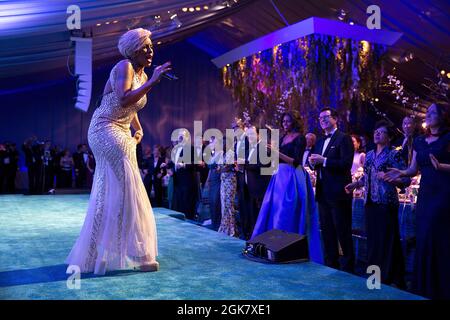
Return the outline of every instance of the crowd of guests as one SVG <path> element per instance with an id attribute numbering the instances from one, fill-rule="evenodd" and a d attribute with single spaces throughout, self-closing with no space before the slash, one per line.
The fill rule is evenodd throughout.
<path id="1" fill-rule="evenodd" d="M 249 239 L 273 228 L 306 234 L 305 221 L 309 211 L 318 210 L 325 265 L 354 274 L 355 259 L 352 235 L 352 210 L 353 192 L 359 188 L 363 189 L 367 244 L 367 262 L 380 267 L 382 283 L 405 289 L 405 261 L 401 245 L 398 216 L 399 204 L 399 193 L 409 186 L 412 178 L 420 172 L 421 176 L 419 193 L 415 207 L 417 220 L 415 263 L 411 288 L 415 293 L 432 298 L 450 298 L 450 276 L 450 239 L 448 231 L 450 227 L 450 188 L 450 138 L 447 107 L 432 103 L 426 114 L 426 131 L 413 116 L 403 118 L 401 138 L 391 122 L 383 120 L 376 123 L 372 138 L 344 133 L 338 129 L 338 115 L 334 109 L 326 108 L 321 111 L 318 120 L 324 134 L 304 133 L 292 115 L 285 113 L 280 124 L 281 134 L 278 150 L 266 146 L 268 152 L 277 152 L 281 163 L 273 176 L 261 175 L 260 170 L 264 165 L 259 158 L 259 129 L 252 126 L 244 127 L 235 122 L 232 129 L 241 131 L 232 142 L 219 141 L 212 137 L 209 141 L 191 145 L 192 162 L 186 164 L 178 161 L 182 155 L 186 138 L 181 135 L 174 152 L 175 158 L 171 159 L 167 152 L 173 152 L 171 147 L 167 151 L 162 167 L 153 182 L 168 174 L 172 184 L 172 192 L 166 193 L 170 201 L 170 208 L 184 213 L 188 219 L 197 219 L 197 208 L 203 188 L 208 188 L 211 228 L 232 236 Z M 205 150 L 211 153 L 210 161 L 195 163 L 193 154 L 205 154 Z M 154 157 L 151 162 L 154 167 L 159 165 Z M 218 143 L 222 145 L 221 152 L 216 152 Z"/>
<path id="2" fill-rule="evenodd" d="M 167 147 L 138 144 L 137 157 L 143 181 L 153 207 L 165 207 L 184 213 L 187 219 L 206 224 L 216 231 L 248 240 L 270 229 L 277 229 L 311 235 L 306 219 L 318 211 L 321 243 L 324 264 L 353 274 L 355 262 L 352 234 L 352 203 L 355 190 L 363 190 L 368 264 L 380 266 L 382 283 L 405 289 L 405 261 L 401 245 L 398 216 L 399 204 L 399 193 L 409 186 L 413 177 L 420 173 L 421 177 L 416 209 L 416 250 L 412 288 L 415 293 L 431 298 L 450 298 L 450 213 L 450 138 L 447 106 L 432 103 L 426 114 L 426 130 L 410 115 L 403 119 L 401 137 L 391 123 L 383 120 L 376 123 L 372 138 L 343 132 L 338 129 L 338 114 L 333 108 L 322 109 L 317 119 L 323 134 L 303 132 L 301 127 L 291 114 L 285 113 L 281 118 L 279 148 L 261 140 L 258 128 L 235 121 L 231 124 L 236 135 L 232 141 L 220 140 L 213 136 L 207 141 L 202 141 L 202 137 L 194 137 L 193 145 L 187 131 L 181 131 L 177 140 Z M 34 194 L 46 193 L 55 188 L 90 187 L 95 167 L 95 159 L 86 144 L 80 144 L 75 153 L 52 146 L 50 141 L 40 142 L 34 137 L 26 140 L 22 147 L 29 176 L 29 193 Z M 19 153 L 13 143 L 0 144 L 0 192 L 14 192 L 14 181 L 18 166 Z M 261 160 L 261 149 L 278 156 L 279 166 L 273 175 L 261 174 L 261 170 L 272 166 Z M 200 219 L 199 208 L 206 193 L 209 205 L 209 217 Z M 184 152 L 190 153 L 188 162 Z"/>
<path id="3" fill-rule="evenodd" d="M 95 159 L 86 144 L 79 144 L 76 151 L 72 153 L 71 151 L 52 144 L 50 140 L 42 141 L 38 140 L 34 135 L 23 142 L 21 149 L 27 173 L 28 187 L 25 194 L 50 194 L 55 192 L 55 189 L 70 189 L 74 188 L 83 189 L 88 189 L 92 186 L 93 176 L 95 168 Z M 21 155 L 15 143 L 5 143 L 0 145 L 0 193 L 7 193 L 12 194 L 18 192 L 22 192 L 25 190 L 16 190 L 16 180 L 19 170 L 19 159 Z"/>
<path id="4" fill-rule="evenodd" d="M 0 194 L 4 193 L 8 193 L 10 194 L 15 193 L 15 184 L 16 176 L 19 165 L 19 152 L 17 151 L 16 144 L 11 142 L 0 143 Z"/>

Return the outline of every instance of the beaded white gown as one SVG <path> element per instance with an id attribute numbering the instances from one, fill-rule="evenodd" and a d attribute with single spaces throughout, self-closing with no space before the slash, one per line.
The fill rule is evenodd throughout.
<path id="1" fill-rule="evenodd" d="M 146 105 L 146 95 L 132 106 L 122 107 L 119 102 L 116 94 L 113 90 L 103 96 L 101 104 L 93 115 L 88 132 L 88 142 L 94 154 L 96 162 L 95 174 L 86 216 L 80 235 L 66 260 L 66 264 L 78 266 L 83 273 L 93 272 L 97 274 L 103 274 L 107 271 L 137 267 L 144 265 L 156 263 L 157 249 L 157 235 L 155 221 L 151 205 L 141 178 L 137 163 L 136 152 L 136 140 L 131 136 L 130 125 L 132 120 L 136 113 Z M 115 87 L 117 63 L 111 71 L 110 77 L 111 88 Z M 137 75 L 133 75 L 132 90 L 136 89 L 142 85 Z"/>

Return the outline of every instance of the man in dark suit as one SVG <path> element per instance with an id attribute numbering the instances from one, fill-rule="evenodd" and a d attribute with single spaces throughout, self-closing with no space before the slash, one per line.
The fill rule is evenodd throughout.
<path id="1" fill-rule="evenodd" d="M 350 136 L 341 132 L 337 128 L 337 124 L 338 116 L 335 110 L 329 108 L 325 108 L 320 111 L 319 119 L 321 128 L 325 131 L 325 137 L 320 138 L 313 152 L 309 159 L 311 166 L 317 171 L 316 194 L 316 198 L 319 208 L 319 214 L 324 246 L 325 256 L 325 264 L 330 267 L 339 269 L 339 244 L 343 253 L 341 270 L 352 273 L 354 269 L 354 257 L 352 237 L 352 195 L 345 192 L 345 186 L 352 182 L 351 173 L 354 151 L 352 140 Z"/>
<path id="2" fill-rule="evenodd" d="M 249 146 L 248 140 L 246 136 L 242 122 L 234 121 L 232 124 L 232 128 L 234 131 L 235 136 L 234 147 L 234 151 L 235 161 L 238 165 L 238 169 L 236 173 L 237 187 L 238 204 L 239 208 L 239 217 L 238 221 L 242 236 L 244 233 L 244 227 L 247 223 L 249 212 L 249 205 L 248 201 L 249 197 L 248 190 L 247 186 L 245 182 L 244 167 L 245 161 L 248 154 Z"/>
<path id="3" fill-rule="evenodd" d="M 75 180 L 76 188 L 85 188 L 86 186 L 87 171 L 87 167 L 86 163 L 88 158 L 88 148 L 86 144 L 79 144 L 77 147 L 77 152 L 73 154 L 74 165 L 75 171 Z"/>
<path id="4" fill-rule="evenodd" d="M 37 139 L 37 138 L 33 136 L 25 141 L 22 146 L 22 150 L 25 156 L 25 164 L 27 168 L 28 174 L 28 183 L 29 185 L 28 194 L 35 194 L 37 191 L 37 169 L 36 162 L 37 162 L 35 153 L 33 147 Z"/>
<path id="5" fill-rule="evenodd" d="M 316 141 L 317 139 L 315 134 L 313 133 L 307 133 L 305 136 L 306 142 L 306 146 L 305 150 L 303 154 L 302 161 L 302 166 L 304 167 L 309 165 L 308 160 L 316 143 Z"/>
<path id="6" fill-rule="evenodd" d="M 259 139 L 259 130 L 255 127 L 249 127 L 246 131 L 249 143 L 249 149 L 244 168 L 245 181 L 248 192 L 248 211 L 246 216 L 244 217 L 243 222 L 242 229 L 245 240 L 249 240 L 252 234 L 254 226 L 255 226 L 265 193 L 271 179 L 271 175 L 265 175 L 261 174 L 261 168 L 266 167 L 270 167 L 271 163 L 263 164 L 261 161 L 260 151 L 266 151 L 267 149 Z"/>
<path id="7" fill-rule="evenodd" d="M 204 160 L 207 162 L 209 170 L 208 175 L 207 183 L 209 188 L 208 194 L 209 202 L 209 210 L 211 221 L 211 228 L 216 231 L 219 229 L 222 217 L 221 210 L 220 188 L 221 186 L 221 175 L 218 164 L 218 161 L 220 157 L 220 152 L 217 151 L 222 148 L 217 147 L 218 143 L 222 143 L 222 141 L 218 141 L 215 136 L 212 136 L 208 146 L 205 150 L 205 154 L 209 153 L 210 155 Z"/>
<path id="8" fill-rule="evenodd" d="M 42 160 L 43 164 L 42 169 L 43 171 L 42 176 L 44 180 L 42 192 L 45 193 L 51 192 L 54 187 L 55 165 L 55 153 L 52 147 L 51 141 L 47 140 L 44 145 L 43 149 Z"/>
<path id="9" fill-rule="evenodd" d="M 174 153 L 174 159 L 171 160 L 174 162 L 174 176 L 173 174 L 174 181 L 173 210 L 184 213 L 187 219 L 195 220 L 197 212 L 196 211 L 196 207 L 198 199 L 198 191 L 196 170 L 196 166 L 194 163 L 194 147 L 190 142 L 189 134 L 186 131 L 179 135 L 179 142 L 175 148 Z"/>
<path id="10" fill-rule="evenodd" d="M 6 169 L 6 192 L 11 194 L 15 193 L 15 181 L 17 173 L 18 167 L 19 157 L 19 153 L 16 148 L 16 144 L 11 142 L 6 144 L 7 153 L 8 161 L 4 162 Z"/>
<path id="11" fill-rule="evenodd" d="M 205 162 L 203 160 L 204 156 L 204 152 L 206 145 L 204 141 L 202 140 L 202 136 L 196 136 L 194 145 L 195 155 L 196 164 L 198 164 L 197 169 L 199 175 L 200 189 L 204 189 L 203 188 L 208 177 L 208 173 L 209 169 Z"/>
<path id="12" fill-rule="evenodd" d="M 161 207 L 163 200 L 163 191 L 162 180 L 164 169 L 160 167 L 164 162 L 165 159 L 162 156 L 162 147 L 158 145 L 153 146 L 153 155 L 150 159 L 149 163 L 148 172 L 146 178 L 148 177 L 147 183 L 149 186 L 148 190 L 151 191 L 153 185 L 154 195 L 154 199 L 152 203 L 153 207 Z"/>

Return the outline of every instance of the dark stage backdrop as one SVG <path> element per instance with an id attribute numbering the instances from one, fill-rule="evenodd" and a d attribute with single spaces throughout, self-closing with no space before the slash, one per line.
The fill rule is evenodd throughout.
<path id="1" fill-rule="evenodd" d="M 234 116 L 234 105 L 229 91 L 222 86 L 221 70 L 212 65 L 211 57 L 188 42 L 184 41 L 160 49 L 156 48 L 154 64 L 161 64 L 168 60 L 172 62 L 174 73 L 181 79 L 177 81 L 162 80 L 148 95 L 148 104 L 139 114 L 144 131 L 144 145 L 157 144 L 169 145 L 171 132 L 176 128 L 185 127 L 193 133 L 193 120 L 203 120 L 203 130 L 210 128 L 226 129 L 230 127 L 230 123 Z M 0 86 L 0 143 L 9 140 L 17 143 L 19 147 L 26 138 L 34 134 L 41 140 L 48 139 L 59 146 L 75 150 L 77 143 L 87 142 L 87 132 L 90 120 L 95 107 L 95 103 L 101 94 L 113 64 L 93 69 L 93 91 L 90 110 L 85 113 L 74 108 L 74 96 L 76 98 L 75 79 L 68 77 L 68 71 L 64 70 L 59 80 L 48 81 L 43 79 L 41 83 L 30 85 L 30 79 L 9 79 Z M 148 70 L 149 78 L 153 69 Z M 118 55 L 117 62 L 121 59 Z"/>

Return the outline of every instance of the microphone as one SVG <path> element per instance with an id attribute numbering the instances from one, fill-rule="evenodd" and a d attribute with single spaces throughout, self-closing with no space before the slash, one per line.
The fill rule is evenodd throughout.
<path id="1" fill-rule="evenodd" d="M 170 73 L 165 73 L 161 76 L 167 79 L 172 81 L 174 80 L 178 80 L 179 78 L 175 75 L 169 72 Z"/>
<path id="2" fill-rule="evenodd" d="M 176 75 L 170 72 L 166 72 L 168 73 L 164 73 L 163 72 L 162 77 L 169 80 L 174 81 L 179 79 Z M 155 68 L 159 66 L 155 65 Z"/>

